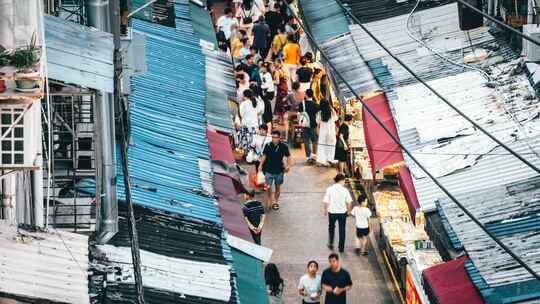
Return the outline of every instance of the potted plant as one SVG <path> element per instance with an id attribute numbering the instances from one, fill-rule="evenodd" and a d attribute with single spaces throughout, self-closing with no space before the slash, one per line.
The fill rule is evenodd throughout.
<path id="1" fill-rule="evenodd" d="M 7 50 L 2 46 L 0 44 L 0 68 L 10 65 L 11 60 L 11 56 Z M 6 80 L 0 79 L 0 93 L 1 93 L 5 92 L 6 88 L 5 81 Z M 4 73 L 0 72 L 0 76 L 4 75 L 2 74 Z"/>
<path id="2" fill-rule="evenodd" d="M 17 70 L 15 74 L 17 90 L 23 91 L 39 89 L 39 80 L 35 78 L 41 74 L 37 65 L 40 60 L 40 49 L 36 47 L 36 38 L 34 33 L 29 44 L 25 47 L 15 50 L 11 55 L 11 63 Z"/>

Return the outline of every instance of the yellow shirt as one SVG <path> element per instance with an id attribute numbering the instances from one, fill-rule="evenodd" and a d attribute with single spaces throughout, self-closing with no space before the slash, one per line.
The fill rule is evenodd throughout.
<path id="1" fill-rule="evenodd" d="M 299 64 L 300 62 L 301 53 L 300 50 L 300 46 L 296 43 L 287 43 L 283 49 L 284 59 L 284 63 L 287 64 Z"/>
<path id="2" fill-rule="evenodd" d="M 276 54 L 282 49 L 287 42 L 287 38 L 285 34 L 278 34 L 274 37 L 272 45 L 272 51 Z"/>
<path id="3" fill-rule="evenodd" d="M 237 59 L 241 58 L 240 57 L 240 51 L 243 45 L 239 38 L 233 38 L 231 42 L 231 46 L 232 56 Z"/>

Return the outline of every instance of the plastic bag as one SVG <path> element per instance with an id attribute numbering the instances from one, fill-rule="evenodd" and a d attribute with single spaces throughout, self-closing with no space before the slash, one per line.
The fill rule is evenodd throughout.
<path id="1" fill-rule="evenodd" d="M 262 172 L 258 172 L 256 180 L 256 184 L 259 188 L 260 187 L 264 186 L 266 181 L 265 176 Z"/>

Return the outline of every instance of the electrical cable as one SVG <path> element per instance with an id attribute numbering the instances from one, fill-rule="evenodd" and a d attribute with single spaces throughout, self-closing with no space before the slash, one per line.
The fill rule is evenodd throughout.
<path id="1" fill-rule="evenodd" d="M 488 236 L 520 265 L 536 279 L 540 281 L 540 276 L 496 236 L 492 233 L 462 204 L 441 184 L 437 178 L 428 171 L 384 124 L 363 99 L 358 94 L 332 62 L 310 33 L 305 28 L 300 19 L 288 5 L 289 11 L 292 15 L 299 23 L 302 28 L 309 39 L 330 67 L 343 82 L 347 87 L 362 104 L 367 111 L 381 127 L 385 132 L 409 157 L 452 201 Z M 357 23 L 362 29 L 388 53 L 409 71 L 416 78 L 420 81 L 425 84 L 416 74 L 386 48 L 352 13 L 347 10 L 339 0 L 335 0 L 345 13 L 351 17 L 353 21 Z M 540 170 L 525 160 L 524 160 L 531 168 L 540 173 Z M 444 98 L 433 89 L 429 87 L 436 95 L 445 100 Z M 510 153 L 516 154 L 514 151 L 505 146 Z M 454 107 L 456 111 L 460 110 Z"/>

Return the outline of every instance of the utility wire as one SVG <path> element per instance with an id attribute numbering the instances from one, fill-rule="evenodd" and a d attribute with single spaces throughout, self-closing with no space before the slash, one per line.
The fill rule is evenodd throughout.
<path id="1" fill-rule="evenodd" d="M 507 253 L 520 265 L 536 279 L 540 281 L 540 276 L 532 269 L 518 256 L 508 247 L 493 234 L 462 204 L 441 184 L 437 178 L 428 171 L 384 124 L 363 99 L 357 94 L 355 90 L 336 67 L 315 40 L 309 31 L 307 31 L 299 18 L 290 6 L 288 6 L 289 11 L 299 23 L 310 40 L 330 67 L 343 82 L 347 87 L 362 104 L 367 111 L 383 129 L 388 136 L 396 143 L 400 146 L 400 147 L 421 170 L 425 172 L 428 177 L 472 220 L 476 224 Z M 421 82 L 425 84 L 416 74 L 386 48 L 352 13 L 347 10 L 339 0 L 335 1 L 349 17 L 350 16 L 373 40 L 402 65 L 416 78 Z M 443 97 L 430 87 L 437 96 L 444 100 Z M 535 171 L 540 173 L 540 170 L 534 166 L 530 165 Z M 510 149 L 508 149 L 511 154 L 517 154 Z"/>

